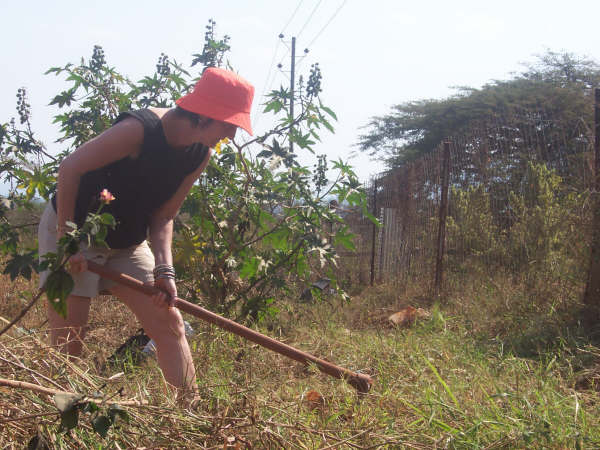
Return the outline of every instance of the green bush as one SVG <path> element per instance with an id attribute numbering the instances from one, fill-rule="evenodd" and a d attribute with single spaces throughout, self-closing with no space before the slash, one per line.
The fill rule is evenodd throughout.
<path id="1" fill-rule="evenodd" d="M 297 151 L 315 153 L 313 148 L 322 130 L 333 132 L 335 113 L 319 101 L 322 74 L 318 65 L 314 63 L 307 78 L 300 76 L 294 95 L 296 113 L 292 116 L 290 109 L 291 92 L 283 87 L 268 94 L 264 112 L 273 114 L 271 130 L 242 145 L 234 142 L 221 144 L 199 184 L 194 187 L 181 211 L 188 213 L 178 220 L 174 251 L 188 291 L 195 297 L 202 294 L 210 305 L 228 311 L 235 307 L 244 316 L 259 318 L 266 312 L 275 313 L 274 299 L 286 286 L 286 279 L 291 276 L 306 283 L 311 277 L 308 261 L 314 258 L 334 278 L 331 268 L 336 264 L 336 252 L 329 242 L 340 243 L 352 248 L 352 236 L 343 225 L 328 234 L 323 224 L 344 221 L 335 211 L 328 208 L 326 198 L 333 196 L 351 207 L 358 206 L 367 214 L 365 197 L 354 171 L 341 160 L 333 162 L 330 172 L 325 155 L 318 156 L 316 175 L 297 162 L 297 153 L 291 151 L 286 141 L 293 143 Z M 61 135 L 58 140 L 65 148 L 58 156 L 51 155 L 31 129 L 30 109 L 24 88 L 18 91 L 19 125 L 14 119 L 0 127 L 0 175 L 14 187 L 8 197 L 19 207 L 28 207 L 38 196 L 47 201 L 54 191 L 57 171 L 61 160 L 80 145 L 107 129 L 121 112 L 132 109 L 169 106 L 192 86 L 205 67 L 223 65 L 229 46 L 227 36 L 219 40 L 215 35 L 215 22 L 211 20 L 207 27 L 203 52 L 193 55 L 191 68 L 187 69 L 164 54 L 159 57 L 155 73 L 134 82 L 108 64 L 101 47 L 95 45 L 91 59 L 50 69 L 47 73 L 65 77 L 68 86 L 49 102 L 60 110 L 53 120 L 60 128 Z M 13 274 L 30 275 L 37 258 L 35 245 L 24 249 L 20 231 L 1 208 L 0 213 L 0 238 L 3 253 L 9 255 L 7 267 Z M 196 64 L 200 69 L 197 75 L 192 74 Z M 332 181 L 327 178 L 332 171 L 336 177 Z"/>

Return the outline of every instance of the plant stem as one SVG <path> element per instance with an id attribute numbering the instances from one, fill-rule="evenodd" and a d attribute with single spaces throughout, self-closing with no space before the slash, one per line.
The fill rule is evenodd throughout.
<path id="1" fill-rule="evenodd" d="M 38 293 L 21 311 L 13 320 L 0 331 L 0 336 L 7 332 L 13 326 L 31 309 L 45 291 L 45 287 L 40 288 Z"/>

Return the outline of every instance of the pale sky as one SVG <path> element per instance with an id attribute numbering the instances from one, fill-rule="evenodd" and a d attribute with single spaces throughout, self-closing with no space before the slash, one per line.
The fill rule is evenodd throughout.
<path id="1" fill-rule="evenodd" d="M 427 98 L 442 98 L 452 94 L 452 86 L 479 86 L 494 79 L 503 79 L 547 50 L 571 52 L 600 61 L 600 0 L 518 0 L 491 1 L 479 0 L 432 1 L 352 0 L 229 0 L 213 1 L 165 0 L 5 1 L 0 5 L 0 38 L 3 62 L 0 77 L 0 123 L 16 116 L 16 90 L 26 86 L 32 108 L 34 128 L 53 153 L 59 150 L 52 142 L 58 136 L 58 128 L 50 123 L 57 110 L 47 106 L 52 97 L 66 86 L 61 78 L 43 74 L 49 67 L 78 62 L 82 56 L 90 58 L 94 44 L 103 46 L 109 64 L 134 80 L 152 72 L 162 51 L 189 68 L 193 53 L 201 52 L 207 19 L 216 19 L 218 35 L 229 34 L 232 48 L 229 58 L 235 69 L 256 86 L 254 126 L 259 133 L 271 127 L 272 116 L 259 114 L 263 91 L 289 85 L 289 76 L 275 67 L 280 61 L 288 72 L 290 64 L 289 46 L 292 36 L 297 36 L 297 55 L 302 56 L 304 48 L 310 44 L 308 57 L 297 60 L 298 73 L 307 77 L 311 63 L 319 62 L 323 76 L 322 102 L 337 112 L 336 135 L 324 133 L 316 153 L 326 153 L 330 159 L 348 158 L 361 131 L 372 116 L 388 113 L 390 106 L 402 102 Z M 351 161 L 362 181 L 382 169 L 382 165 L 360 155 Z M 283 42 L 277 37 L 282 31 L 285 36 Z"/>

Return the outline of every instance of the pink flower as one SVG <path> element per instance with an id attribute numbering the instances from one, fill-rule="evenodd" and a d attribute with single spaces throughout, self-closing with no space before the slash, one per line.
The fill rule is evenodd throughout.
<path id="1" fill-rule="evenodd" d="M 107 204 L 116 199 L 112 194 L 112 193 L 107 190 L 108 189 L 103 189 L 100 194 L 100 200 L 103 204 Z"/>

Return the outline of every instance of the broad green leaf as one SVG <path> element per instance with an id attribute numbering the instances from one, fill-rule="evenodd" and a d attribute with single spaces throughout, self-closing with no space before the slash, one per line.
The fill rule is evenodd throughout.
<path id="1" fill-rule="evenodd" d="M 130 423 L 130 417 L 128 413 L 121 406 L 117 404 L 111 404 L 109 407 L 108 411 L 108 415 L 110 419 L 113 423 L 116 421 L 117 417 L 127 423 Z"/>
<path id="2" fill-rule="evenodd" d="M 54 402 L 57 408 L 60 412 L 61 422 L 61 429 L 68 430 L 75 428 L 77 426 L 79 413 L 78 404 L 84 396 L 77 394 L 61 393 L 59 394 L 55 394 L 54 398 Z"/>
<path id="3" fill-rule="evenodd" d="M 278 230 L 271 233 L 265 237 L 265 243 L 272 245 L 274 249 L 282 251 L 288 250 L 288 242 L 290 235 L 291 231 L 285 228 L 282 228 Z"/>
<path id="4" fill-rule="evenodd" d="M 332 133 L 336 132 L 335 131 L 333 127 L 326 119 L 322 118 L 321 119 L 321 123 L 323 123 L 328 130 Z"/>
<path id="5" fill-rule="evenodd" d="M 105 245 L 105 241 L 108 231 L 106 227 L 100 227 L 99 231 L 98 232 L 94 237 L 95 243 L 102 246 Z"/>
<path id="6" fill-rule="evenodd" d="M 257 158 L 268 158 L 272 156 L 273 152 L 270 150 L 262 150 L 262 151 L 258 153 Z"/>
<path id="7" fill-rule="evenodd" d="M 116 226 L 116 221 L 114 217 L 109 213 L 102 213 L 100 217 L 101 217 L 101 222 L 105 225 L 109 226 L 113 228 Z"/>
<path id="8" fill-rule="evenodd" d="M 98 405 L 94 402 L 92 401 L 88 401 L 83 408 L 83 412 L 92 413 L 94 413 L 99 410 L 99 409 Z"/>
<path id="9" fill-rule="evenodd" d="M 274 217 L 263 209 L 262 209 L 260 210 L 259 211 L 259 221 L 262 227 L 266 229 L 269 225 L 275 223 L 276 221 L 275 217 Z"/>
<path id="10" fill-rule="evenodd" d="M 267 103 L 265 108 L 262 113 L 266 113 L 272 110 L 274 114 L 276 114 L 283 109 L 283 103 L 277 100 L 274 100 Z"/>
<path id="11" fill-rule="evenodd" d="M 27 279 L 31 279 L 32 271 L 37 264 L 37 251 L 29 251 L 31 252 L 23 253 L 19 252 L 12 255 L 12 258 L 6 264 L 3 274 L 8 274 L 13 282 L 18 276 L 22 276 Z"/>
<path id="12" fill-rule="evenodd" d="M 78 423 L 79 411 L 77 407 L 75 407 L 67 411 L 60 413 L 61 421 L 60 428 L 67 431 L 76 427 Z"/>
<path id="13" fill-rule="evenodd" d="M 66 251 L 68 255 L 75 255 L 79 250 L 79 245 L 77 241 L 73 239 L 71 239 L 68 244 L 66 248 Z"/>
<path id="14" fill-rule="evenodd" d="M 321 109 L 324 111 L 334 119 L 337 121 L 338 119 L 335 113 L 329 108 L 321 104 L 320 105 L 320 109 Z"/>
<path id="15" fill-rule="evenodd" d="M 91 423 L 93 428 L 100 436 L 104 438 L 108 433 L 109 429 L 113 422 L 107 416 L 101 415 L 94 418 Z"/>
<path id="16" fill-rule="evenodd" d="M 334 241 L 335 245 L 343 245 L 347 249 L 352 251 L 356 251 L 356 249 L 353 240 L 355 235 L 349 232 L 348 231 L 348 227 L 344 227 L 336 233 L 334 237 Z"/>
<path id="17" fill-rule="evenodd" d="M 45 286 L 48 300 L 57 313 L 58 313 L 64 318 L 66 318 L 67 310 L 66 299 L 74 287 L 74 282 L 70 274 L 63 269 L 60 269 L 49 274 Z"/>
<path id="18" fill-rule="evenodd" d="M 249 258 L 243 262 L 240 271 L 240 277 L 244 279 L 248 279 L 257 276 L 258 269 L 260 262 L 259 258 Z"/>
<path id="19" fill-rule="evenodd" d="M 63 69 L 60 67 L 51 67 L 51 68 L 47 70 L 44 74 L 45 75 L 52 73 L 56 73 L 58 75 Z"/>

